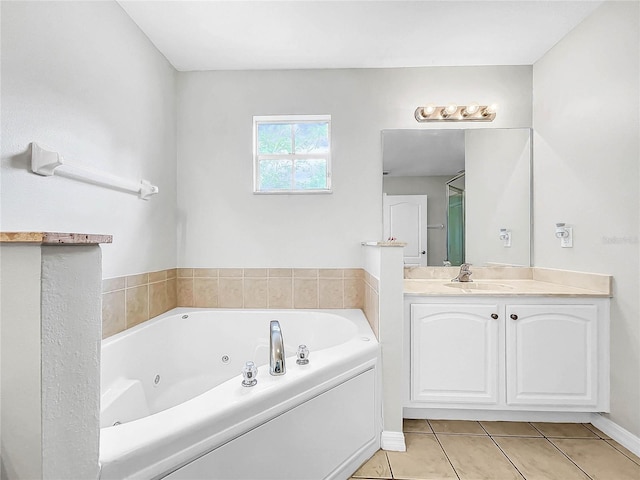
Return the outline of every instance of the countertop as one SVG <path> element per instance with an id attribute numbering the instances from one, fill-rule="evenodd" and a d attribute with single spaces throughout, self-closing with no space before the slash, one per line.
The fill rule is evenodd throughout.
<path id="1" fill-rule="evenodd" d="M 412 296 L 543 296 L 566 297 L 611 297 L 609 292 L 595 290 L 528 279 L 482 280 L 471 282 L 453 282 L 441 279 L 404 279 L 404 294 Z"/>

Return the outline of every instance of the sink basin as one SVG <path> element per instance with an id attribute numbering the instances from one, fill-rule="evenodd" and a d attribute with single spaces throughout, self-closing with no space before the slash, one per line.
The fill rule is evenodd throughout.
<path id="1" fill-rule="evenodd" d="M 463 290 L 475 290 L 498 291 L 509 291 L 514 289 L 514 287 L 509 285 L 496 283 L 478 282 L 452 282 L 444 284 L 447 287 Z"/>

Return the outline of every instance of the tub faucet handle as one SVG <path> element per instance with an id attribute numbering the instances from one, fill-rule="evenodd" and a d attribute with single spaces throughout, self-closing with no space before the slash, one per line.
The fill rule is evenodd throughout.
<path id="1" fill-rule="evenodd" d="M 257 376 L 258 370 L 253 361 L 247 361 L 245 365 L 242 370 L 243 379 L 242 386 L 249 387 L 253 386 L 257 384 Z"/>
<path id="2" fill-rule="evenodd" d="M 298 346 L 297 354 L 297 358 L 296 363 L 299 365 L 307 365 L 309 362 L 309 350 L 306 345 L 302 344 Z"/>

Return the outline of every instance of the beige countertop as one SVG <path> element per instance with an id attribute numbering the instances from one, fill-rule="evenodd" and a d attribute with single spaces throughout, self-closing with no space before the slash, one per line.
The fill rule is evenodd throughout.
<path id="1" fill-rule="evenodd" d="M 601 290 L 594 290 L 573 286 L 528 279 L 495 279 L 477 280 L 473 282 L 454 282 L 444 279 L 404 279 L 404 295 L 419 296 L 539 296 L 570 297 L 584 296 L 589 297 L 607 297 L 611 296 L 609 291 Z"/>
<path id="2" fill-rule="evenodd" d="M 450 282 L 459 273 L 459 267 L 407 267 L 405 270 L 404 291 L 406 295 L 421 296 L 544 296 L 567 297 L 612 297 L 612 276 L 604 274 L 535 267 L 472 267 L 473 282 Z"/>

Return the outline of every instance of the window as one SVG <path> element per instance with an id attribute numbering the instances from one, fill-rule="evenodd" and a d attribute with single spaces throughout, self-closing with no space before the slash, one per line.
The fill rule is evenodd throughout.
<path id="1" fill-rule="evenodd" d="M 331 180 L 330 115 L 297 115 L 295 116 L 280 116 L 254 117 L 254 193 L 331 193 Z"/>

